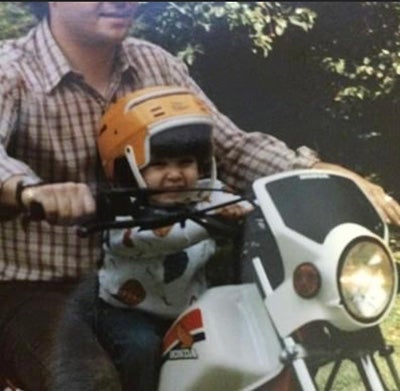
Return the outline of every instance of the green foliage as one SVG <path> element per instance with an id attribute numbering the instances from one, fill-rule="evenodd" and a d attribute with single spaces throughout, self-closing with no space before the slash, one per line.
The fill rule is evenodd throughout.
<path id="1" fill-rule="evenodd" d="M 31 27 L 35 22 L 34 18 L 23 4 L 18 2 L 0 2 L 0 39 L 4 39 L 16 37 L 25 34 Z"/>
<path id="2" fill-rule="evenodd" d="M 349 99 L 354 98 L 362 100 L 367 99 L 373 100 L 385 95 L 389 94 L 395 89 L 400 72 L 400 51 L 390 51 L 386 49 L 381 49 L 377 54 L 372 53 L 370 57 L 365 57 L 359 62 L 349 59 L 334 59 L 330 57 L 325 57 L 322 63 L 328 71 L 336 74 L 346 79 L 348 86 L 344 86 L 338 90 L 335 101 L 344 102 Z"/>
<path id="3" fill-rule="evenodd" d="M 350 42 L 347 36 L 348 48 L 354 46 L 353 53 L 344 57 L 327 56 L 322 60 L 322 64 L 327 71 L 337 76 L 337 91 L 334 100 L 345 104 L 351 102 L 358 101 L 376 100 L 395 92 L 400 74 L 400 4 L 396 2 L 361 2 L 358 6 L 358 14 L 362 16 L 363 23 L 351 31 L 357 38 Z M 337 34 L 336 40 L 344 40 L 343 34 Z M 392 97 L 397 100 L 397 96 Z"/>
<path id="4" fill-rule="evenodd" d="M 231 45 L 247 39 L 248 46 L 254 54 L 259 54 L 265 57 L 269 54 L 277 37 L 281 36 L 291 27 L 299 28 L 307 32 L 312 28 L 317 14 L 306 8 L 291 6 L 276 2 L 158 2 L 156 3 L 144 3 L 140 12 L 140 15 L 132 33 L 167 47 L 170 51 L 176 54 L 189 64 L 193 64 L 197 56 L 206 53 L 209 38 L 216 31 L 225 36 L 229 33 Z"/>

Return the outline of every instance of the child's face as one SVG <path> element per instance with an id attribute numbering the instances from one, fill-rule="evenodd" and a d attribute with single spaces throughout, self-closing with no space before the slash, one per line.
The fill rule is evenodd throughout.
<path id="1" fill-rule="evenodd" d="M 197 161 L 194 156 L 182 156 L 184 157 L 172 158 L 164 158 L 158 159 L 156 158 L 150 162 L 150 164 L 140 171 L 149 189 L 175 189 L 182 190 L 195 187 L 199 177 L 199 171 Z M 184 192 L 166 192 L 151 196 L 150 201 L 159 204 L 167 204 L 187 202 L 188 200 L 188 194 Z"/>

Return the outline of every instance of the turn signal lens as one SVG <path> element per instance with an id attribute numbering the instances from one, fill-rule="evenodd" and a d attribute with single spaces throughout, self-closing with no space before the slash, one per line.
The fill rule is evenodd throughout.
<path id="1" fill-rule="evenodd" d="M 304 298 L 311 298 L 317 295 L 320 289 L 321 285 L 321 279 L 320 274 L 318 270 L 313 263 L 302 263 L 295 269 L 293 277 L 293 282 L 296 293 L 300 296 Z"/>

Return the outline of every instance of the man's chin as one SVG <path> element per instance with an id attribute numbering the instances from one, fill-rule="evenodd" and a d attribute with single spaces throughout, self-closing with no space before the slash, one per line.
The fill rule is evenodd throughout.
<path id="1" fill-rule="evenodd" d="M 118 23 L 118 21 L 114 22 L 107 20 L 102 24 L 100 28 L 103 41 L 110 44 L 119 44 L 125 38 L 126 38 L 129 32 L 129 26 L 124 23 Z"/>

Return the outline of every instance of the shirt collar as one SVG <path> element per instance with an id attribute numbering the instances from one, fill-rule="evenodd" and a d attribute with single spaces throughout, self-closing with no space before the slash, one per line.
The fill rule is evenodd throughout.
<path id="1" fill-rule="evenodd" d="M 60 49 L 51 32 L 47 19 L 44 19 L 38 26 L 35 34 L 37 55 L 41 60 L 41 64 L 43 65 L 44 87 L 46 92 L 49 93 L 59 84 L 63 77 L 72 71 L 67 59 Z"/>
<path id="2" fill-rule="evenodd" d="M 129 40 L 125 39 L 122 44 L 117 56 L 118 59 L 121 72 L 124 72 L 130 68 L 131 67 L 134 71 L 137 67 L 135 60 L 135 56 L 132 54 L 132 50 L 129 50 L 128 45 L 128 41 Z"/>

